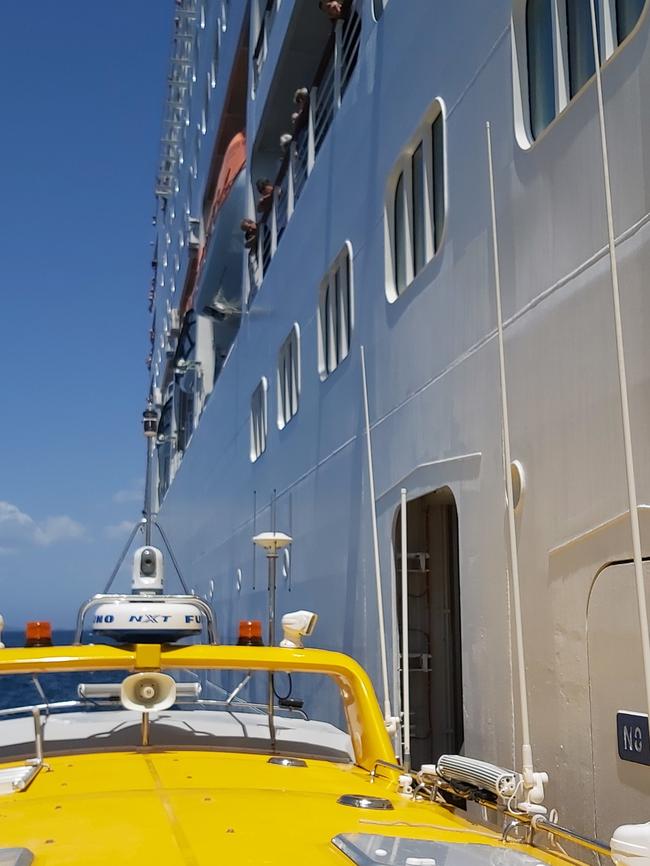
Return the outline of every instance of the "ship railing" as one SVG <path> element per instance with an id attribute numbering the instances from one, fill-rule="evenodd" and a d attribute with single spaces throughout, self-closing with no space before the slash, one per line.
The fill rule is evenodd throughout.
<path id="1" fill-rule="evenodd" d="M 260 223 L 260 227 L 258 235 L 260 247 L 260 251 L 258 259 L 262 269 L 262 273 L 266 273 L 271 260 L 271 248 L 272 228 L 268 216 L 264 221 Z M 273 216 L 271 211 L 271 217 Z"/>
<path id="2" fill-rule="evenodd" d="M 340 96 L 336 93 L 337 85 L 340 80 L 340 73 L 335 62 L 336 50 L 335 45 L 335 55 L 331 58 L 324 71 L 322 78 L 316 87 L 312 88 L 311 100 L 313 104 L 313 123 L 314 145 L 316 153 L 320 150 L 323 141 L 331 125 L 335 113 L 340 103 Z"/>
<path id="3" fill-rule="evenodd" d="M 291 172 L 293 180 L 293 188 L 296 199 L 300 196 L 310 170 L 308 161 L 309 157 L 309 130 L 307 126 L 295 137 L 291 152 Z"/>
<path id="4" fill-rule="evenodd" d="M 288 152 L 280 172 L 274 194 L 275 225 L 276 243 L 280 240 L 289 220 L 289 198 L 293 198 L 292 183 L 292 172 L 288 170 L 291 157 Z"/>
<path id="5" fill-rule="evenodd" d="M 274 182 L 275 187 L 272 207 L 259 222 L 257 256 L 256 279 L 258 287 L 264 277 L 308 178 L 314 168 L 316 156 L 323 144 L 351 80 L 359 55 L 362 22 L 357 0 L 350 7 L 348 16 L 335 25 L 309 92 L 308 121 L 290 144 Z"/>
<path id="6" fill-rule="evenodd" d="M 340 42 L 339 46 L 340 60 L 338 66 L 340 71 L 339 86 L 339 104 L 346 91 L 357 63 L 360 49 L 361 28 L 362 24 L 360 13 L 353 9 L 348 20 L 347 18 L 340 30 Z"/>
<path id="7" fill-rule="evenodd" d="M 269 38 L 275 21 L 280 0 L 267 0 L 264 10 L 262 14 L 259 32 L 253 55 L 253 64 L 254 86 L 256 89 L 261 72 L 268 55 L 268 48 Z"/>

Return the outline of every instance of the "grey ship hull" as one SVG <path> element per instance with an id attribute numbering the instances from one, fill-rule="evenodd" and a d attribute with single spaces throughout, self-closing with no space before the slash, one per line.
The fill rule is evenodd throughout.
<path id="1" fill-rule="evenodd" d="M 532 734 L 536 761 L 551 777 L 547 796 L 566 822 L 604 838 L 621 821 L 646 820 L 650 804 L 648 767 L 618 758 L 615 714 L 622 709 L 646 712 L 629 529 L 599 134 L 594 82 L 587 85 L 534 143 L 522 143 L 516 2 L 513 23 L 511 2 L 391 2 L 377 24 L 365 2 L 358 64 L 262 281 L 255 287 L 242 252 L 243 313 L 236 341 L 209 397 L 200 404 L 190 446 L 172 461 L 172 481 L 159 514 L 193 587 L 215 605 L 225 641 L 235 641 L 239 619 L 266 618 L 266 566 L 250 537 L 274 525 L 294 537 L 290 555 L 279 563 L 278 611 L 306 608 L 318 611 L 317 645 L 347 651 L 362 661 L 381 690 L 378 633 L 359 348 L 366 350 L 392 707 L 400 709 L 397 516 L 401 488 L 406 488 L 411 506 L 414 584 L 430 594 L 429 644 L 414 644 L 411 683 L 423 676 L 434 701 L 417 705 L 414 731 L 427 744 L 422 719 L 452 746 L 460 725 L 452 705 L 462 703 L 463 753 L 508 766 L 519 764 L 520 744 L 511 594 L 509 586 L 485 122 L 493 126 L 513 457 L 524 466 L 525 486 L 516 512 Z M 646 10 L 629 42 L 612 53 L 603 70 L 635 463 L 644 554 L 650 555 L 650 403 L 648 399 L 650 230 L 647 99 L 650 88 L 650 21 Z M 440 249 L 395 302 L 386 298 L 386 185 L 402 150 L 437 96 L 443 101 L 446 127 L 446 221 Z M 346 242 L 352 246 L 354 321 L 349 355 L 328 377 L 319 376 L 317 295 L 324 276 Z M 269 113 L 291 110 L 273 103 L 275 81 L 287 71 L 282 54 L 302 0 L 283 0 L 276 12 L 254 98 L 247 98 L 247 140 L 264 136 Z M 276 423 L 278 350 L 295 322 L 300 326 L 301 386 L 298 413 L 281 430 Z M 245 3 L 231 3 L 221 50 L 222 77 L 214 92 L 217 118 L 240 36 L 251 27 L 249 78 L 253 79 L 257 13 L 249 25 Z M 268 379 L 268 434 L 264 454 L 251 463 L 251 395 L 263 375 Z M 460 592 L 454 603 L 435 584 L 452 586 L 455 566 Z M 453 665 L 453 648 L 461 648 L 462 673 Z M 249 173 L 249 212 L 253 212 L 253 174 Z"/>

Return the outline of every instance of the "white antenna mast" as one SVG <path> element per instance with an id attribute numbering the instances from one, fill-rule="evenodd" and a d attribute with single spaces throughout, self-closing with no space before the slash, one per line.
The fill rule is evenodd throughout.
<path id="1" fill-rule="evenodd" d="M 617 257 L 614 227 L 611 182 L 605 120 L 597 22 L 594 0 L 590 0 L 592 34 L 601 144 L 604 179 L 604 185 L 615 329 L 626 471 L 638 612 L 640 621 L 641 641 L 647 705 L 650 716 L 650 632 L 648 619 L 646 593 L 643 572 L 640 530 L 631 434 L 631 428 L 621 314 Z"/>
<path id="2" fill-rule="evenodd" d="M 544 795 L 544 784 L 549 780 L 546 773 L 534 771 L 534 767 L 530 734 L 527 686 L 517 543 L 516 538 L 513 491 L 511 468 L 512 463 L 511 456 L 502 313 L 500 271 L 491 129 L 489 121 L 486 125 L 490 190 L 493 251 L 499 358 L 503 437 L 504 470 L 507 504 L 508 528 L 513 594 L 517 661 L 519 688 L 522 737 L 522 770 L 526 801 L 519 804 L 519 808 L 532 812 L 546 812 L 542 805 Z"/>
<path id="3" fill-rule="evenodd" d="M 390 702 L 387 659 L 387 654 L 381 574 L 375 494 L 375 484 L 370 425 L 368 395 L 364 346 L 361 346 L 361 359 L 363 392 L 366 434 L 367 456 L 370 492 L 371 520 L 373 539 L 374 568 L 375 570 L 379 633 L 382 682 L 384 697 L 384 719 L 389 733 L 394 734 L 397 728 L 396 720 L 393 716 Z"/>

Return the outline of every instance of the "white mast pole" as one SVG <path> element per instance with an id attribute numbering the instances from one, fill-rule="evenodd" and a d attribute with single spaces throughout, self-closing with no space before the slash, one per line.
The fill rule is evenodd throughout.
<path id="1" fill-rule="evenodd" d="M 395 733 L 396 727 L 390 704 L 386 641 L 381 573 L 376 508 L 374 468 L 370 427 L 368 394 L 364 346 L 361 346 L 361 359 L 363 394 L 366 434 L 367 456 L 370 492 L 371 520 L 373 543 L 374 565 L 376 584 L 376 595 L 377 599 L 382 683 L 384 695 L 384 713 L 386 725 L 390 733 Z"/>
<path id="2" fill-rule="evenodd" d="M 613 215 L 611 181 L 606 131 L 598 34 L 595 4 L 594 0 L 590 0 L 592 35 L 601 144 L 611 277 L 622 419 L 627 484 L 637 601 L 640 626 L 646 697 L 650 717 L 650 631 L 648 617 L 646 593 L 643 572 L 641 542 L 632 443 L 627 381 L 621 313 L 618 268 Z"/>
<path id="3" fill-rule="evenodd" d="M 409 653 L 409 620 L 408 597 L 408 559 L 407 536 L 407 489 L 401 488 L 401 565 L 402 625 L 402 662 L 403 710 L 403 765 L 409 771 L 411 763 L 410 722 L 410 676 Z"/>
<path id="4" fill-rule="evenodd" d="M 517 662 L 522 738 L 522 766 L 524 786 L 528 796 L 528 803 L 541 803 L 543 799 L 543 784 L 547 779 L 546 773 L 535 773 L 530 734 L 528 699 L 518 556 L 516 537 L 513 490 L 511 468 L 511 455 L 502 312 L 500 271 L 492 142 L 490 122 L 486 122 L 489 174 L 493 254 L 497 320 L 503 438 L 504 467 L 507 507 L 510 561 L 512 578 Z"/>

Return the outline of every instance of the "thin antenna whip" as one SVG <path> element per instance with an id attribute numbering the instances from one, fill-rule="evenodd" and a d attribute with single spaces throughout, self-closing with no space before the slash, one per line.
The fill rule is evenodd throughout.
<path id="1" fill-rule="evenodd" d="M 528 795 L 528 804 L 536 804 L 538 809 L 543 799 L 543 784 L 548 778 L 546 773 L 535 773 L 531 744 L 522 615 L 519 568 L 516 535 L 512 478 L 509 421 L 501 296 L 500 265 L 497 226 L 495 188 L 491 128 L 489 121 L 486 126 L 489 173 L 494 272 L 496 304 L 503 437 L 504 470 L 507 505 L 509 548 L 512 579 L 518 676 L 519 686 L 522 739 L 522 766 L 525 788 Z M 521 804 L 522 809 L 527 804 Z"/>
<path id="2" fill-rule="evenodd" d="M 621 313 L 618 268 L 613 215 L 611 180 L 606 131 L 597 22 L 594 0 L 590 0 L 592 34 L 602 156 L 610 264 L 621 406 L 627 484 L 638 612 L 639 616 L 646 696 L 650 716 L 650 633 L 642 559 L 641 541 L 632 444 L 627 381 Z"/>
<path id="3" fill-rule="evenodd" d="M 370 493 L 371 521 L 373 540 L 374 568 L 375 572 L 378 615 L 381 669 L 384 700 L 384 708 L 385 722 L 390 732 L 395 734 L 396 728 L 396 722 L 392 715 L 389 692 L 386 637 L 385 629 L 382 585 L 377 522 L 374 471 L 370 425 L 365 355 L 365 347 L 361 346 L 361 359 L 363 394 L 366 434 L 367 455 Z"/>

